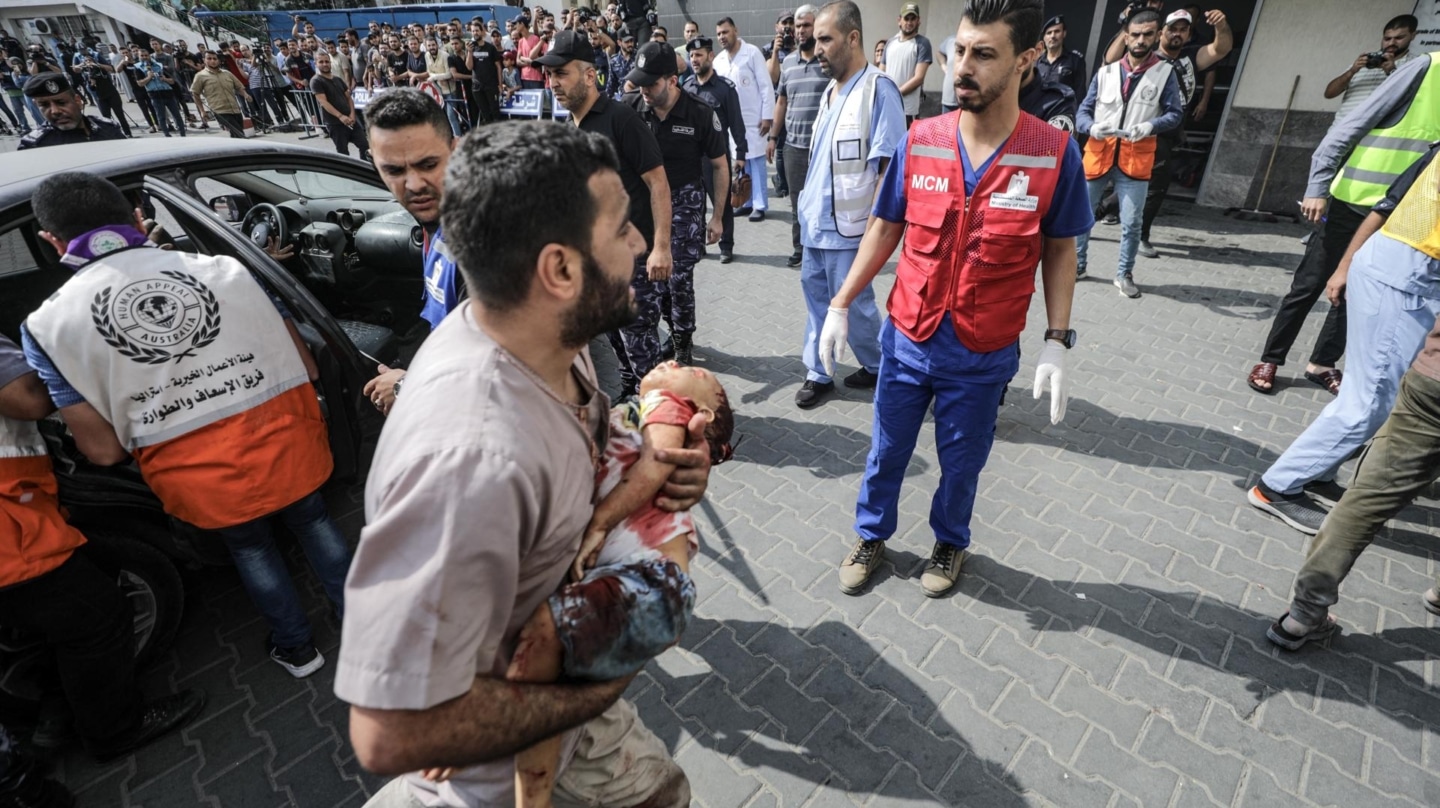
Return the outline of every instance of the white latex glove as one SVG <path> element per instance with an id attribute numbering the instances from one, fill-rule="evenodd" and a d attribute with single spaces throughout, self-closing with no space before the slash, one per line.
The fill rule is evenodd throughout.
<path id="1" fill-rule="evenodd" d="M 833 306 L 829 308 L 820 333 L 818 349 L 819 359 L 827 375 L 833 376 L 836 362 L 844 358 L 848 337 L 848 308 L 837 308 Z"/>
<path id="2" fill-rule="evenodd" d="M 1119 129 L 1111 125 L 1102 123 L 1094 123 L 1091 128 L 1089 136 L 1100 139 L 1105 139 L 1115 137 L 1123 133 Z"/>
<path id="3" fill-rule="evenodd" d="M 1154 125 L 1146 121 L 1133 127 L 1126 134 L 1126 138 L 1133 143 L 1149 137 L 1154 133 Z"/>
<path id="4" fill-rule="evenodd" d="M 1050 387 L 1050 419 L 1052 424 L 1059 424 L 1065 415 L 1068 399 L 1065 375 L 1065 360 L 1068 350 L 1060 343 L 1046 339 L 1038 358 L 1033 394 L 1034 399 L 1039 400 L 1048 380 Z"/>

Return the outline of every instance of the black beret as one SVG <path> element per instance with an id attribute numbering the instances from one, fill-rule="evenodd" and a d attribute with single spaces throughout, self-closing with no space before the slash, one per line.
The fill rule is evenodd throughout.
<path id="1" fill-rule="evenodd" d="M 28 79 L 23 88 L 24 95 L 33 98 L 53 96 L 72 89 L 70 83 L 64 75 L 58 72 L 46 72 L 34 76 Z"/>

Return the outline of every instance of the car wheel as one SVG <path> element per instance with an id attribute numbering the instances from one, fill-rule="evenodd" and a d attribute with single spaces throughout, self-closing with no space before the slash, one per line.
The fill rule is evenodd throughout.
<path id="1" fill-rule="evenodd" d="M 87 535 L 95 549 L 103 553 L 109 561 L 108 568 L 116 570 L 117 585 L 132 607 L 137 667 L 141 669 L 156 659 L 168 649 L 178 631 L 184 608 L 184 586 L 174 563 L 160 551 L 143 542 L 111 532 L 91 530 Z"/>

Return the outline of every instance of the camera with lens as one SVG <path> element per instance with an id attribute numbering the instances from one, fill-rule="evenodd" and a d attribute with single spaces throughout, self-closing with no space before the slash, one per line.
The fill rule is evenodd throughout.
<path id="1" fill-rule="evenodd" d="M 658 13 L 652 8 L 646 12 L 645 18 L 646 23 L 653 28 L 654 26 L 658 25 Z"/>
<path id="2" fill-rule="evenodd" d="M 1126 6 L 1119 16 L 1118 21 L 1123 25 L 1135 14 L 1149 8 L 1149 3 L 1145 0 L 1131 0 Z"/>
<path id="3" fill-rule="evenodd" d="M 1373 52 L 1366 54 L 1366 58 L 1365 67 L 1371 69 L 1381 68 L 1388 55 L 1383 52 Z"/>
<path id="4" fill-rule="evenodd" d="M 796 42 L 794 33 L 787 32 L 783 34 L 781 45 L 783 50 L 792 51 L 795 49 Z"/>

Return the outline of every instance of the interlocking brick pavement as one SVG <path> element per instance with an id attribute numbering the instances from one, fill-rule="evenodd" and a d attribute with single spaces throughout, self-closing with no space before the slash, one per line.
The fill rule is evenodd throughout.
<path id="1" fill-rule="evenodd" d="M 976 509 L 974 554 L 950 597 L 925 599 L 917 582 L 932 542 L 926 519 L 939 468 L 928 429 L 908 473 L 899 528 L 872 586 L 859 598 L 839 594 L 833 570 L 849 547 L 856 490 L 869 443 L 870 395 L 846 389 L 817 409 L 801 412 L 791 400 L 804 372 L 797 356 L 804 318 L 796 270 L 787 269 L 789 202 L 776 199 L 767 223 L 737 222 L 737 263 L 699 265 L 697 360 L 720 374 L 739 407 L 737 460 L 714 471 L 709 500 L 697 510 L 704 541 L 695 569 L 700 603 L 681 645 L 649 665 L 627 694 L 691 776 L 696 805 L 1228 806 L 1440 804 L 1440 634 L 1417 598 L 1437 573 L 1432 498 L 1402 512 L 1357 565 L 1336 611 L 1345 632 L 1327 647 L 1282 654 L 1263 639 L 1264 628 L 1283 608 L 1307 539 L 1246 505 L 1243 492 L 1330 398 L 1298 377 L 1321 318 L 1311 317 L 1273 397 L 1255 395 L 1244 382 L 1299 253 L 1300 226 L 1239 223 L 1213 212 L 1172 204 L 1156 224 L 1160 260 L 1138 259 L 1139 301 L 1122 298 L 1103 275 L 1115 259 L 1117 228 L 1097 227 L 1091 278 L 1079 284 L 1074 315 L 1081 342 L 1070 356 L 1073 396 L 1065 423 L 1049 425 L 1047 403 L 1028 394 L 1044 311 L 1037 298 L 1023 344 L 1027 354 L 1004 406 Z M 358 768 L 347 744 L 346 709 L 330 692 L 332 665 L 308 681 L 293 681 L 263 657 L 264 628 L 228 569 L 188 575 L 190 611 L 174 650 L 145 676 L 148 689 L 204 686 L 211 700 L 200 722 L 130 758 L 104 767 L 72 754 L 58 768 L 86 806 L 358 806 L 381 782 Z M 324 652 L 333 659 L 339 635 L 313 582 L 302 572 Z M 336 489 L 330 499 L 349 536 L 359 532 L 359 491 Z"/>

